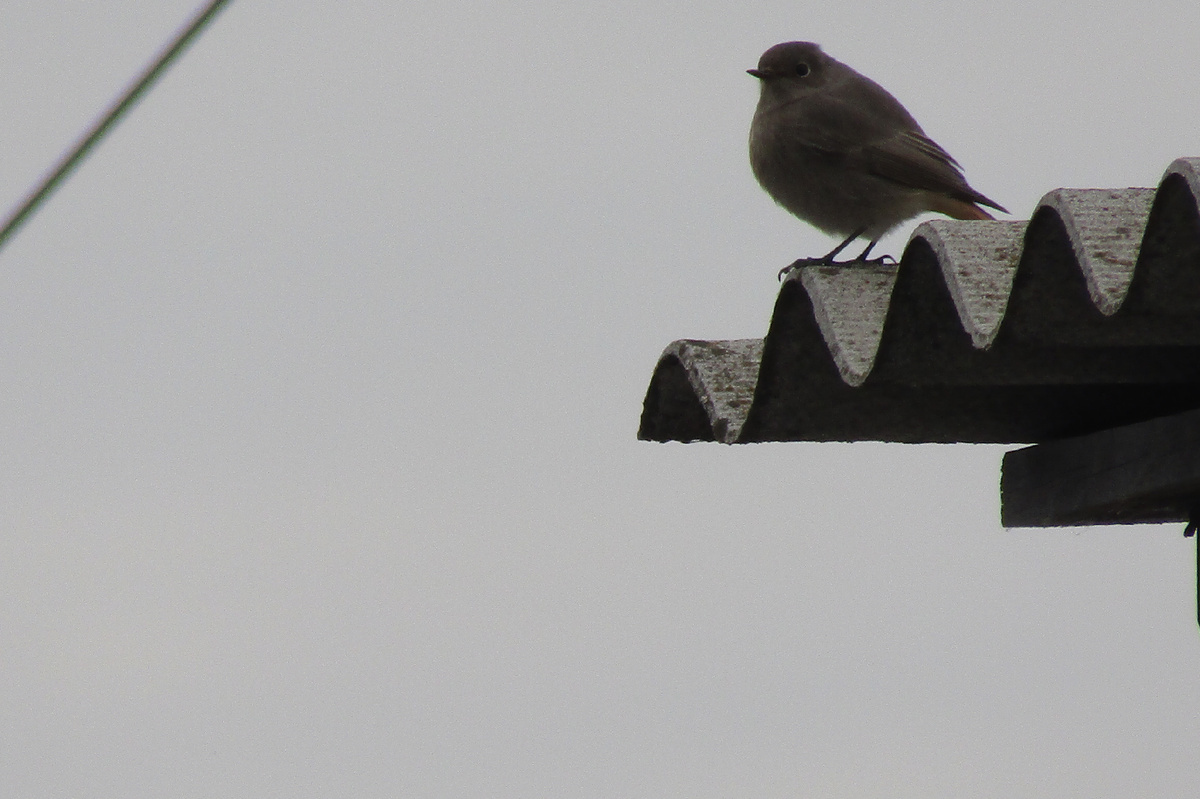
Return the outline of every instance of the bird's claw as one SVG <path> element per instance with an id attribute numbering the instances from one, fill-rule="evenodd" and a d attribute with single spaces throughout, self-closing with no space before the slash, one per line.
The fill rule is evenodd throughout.
<path id="1" fill-rule="evenodd" d="M 778 274 L 778 279 L 781 281 L 794 270 L 807 266 L 825 266 L 834 265 L 834 263 L 826 257 L 810 257 L 797 260 L 781 269 Z"/>
<path id="2" fill-rule="evenodd" d="M 885 255 L 870 259 L 859 258 L 842 261 L 832 260 L 829 256 L 821 257 L 812 257 L 799 259 L 781 269 L 778 274 L 778 280 L 781 281 L 794 270 L 809 266 L 827 266 L 846 267 L 869 266 L 890 266 L 898 264 L 896 260 L 892 255 Z"/>
<path id="3" fill-rule="evenodd" d="M 872 259 L 860 259 L 849 262 L 843 262 L 847 265 L 853 265 L 860 264 L 878 266 L 890 266 L 898 263 L 894 257 L 890 255 L 885 255 Z"/>

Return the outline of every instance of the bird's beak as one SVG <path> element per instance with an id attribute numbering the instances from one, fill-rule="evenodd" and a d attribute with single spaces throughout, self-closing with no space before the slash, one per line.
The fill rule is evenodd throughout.
<path id="1" fill-rule="evenodd" d="M 753 69 L 748 69 L 747 73 L 761 80 L 763 80 L 769 77 L 769 72 L 755 68 Z"/>

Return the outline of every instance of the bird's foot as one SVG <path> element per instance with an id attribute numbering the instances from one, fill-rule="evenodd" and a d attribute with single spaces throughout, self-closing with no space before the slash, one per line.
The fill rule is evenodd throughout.
<path id="1" fill-rule="evenodd" d="M 839 264 L 840 265 L 854 266 L 858 265 L 885 266 L 895 265 L 898 263 L 894 257 L 890 255 L 885 255 L 870 259 L 865 259 L 861 258 Z"/>
<path id="2" fill-rule="evenodd" d="M 884 255 L 871 259 L 858 258 L 841 261 L 835 261 L 829 256 L 802 258 L 781 269 L 778 274 L 778 279 L 781 281 L 794 270 L 809 266 L 827 266 L 846 267 L 869 266 L 889 266 L 898 263 L 892 255 Z"/>
<path id="3" fill-rule="evenodd" d="M 834 262 L 827 257 L 812 257 L 799 259 L 779 271 L 778 278 L 781 281 L 794 270 L 807 266 L 827 266 L 834 265 Z"/>

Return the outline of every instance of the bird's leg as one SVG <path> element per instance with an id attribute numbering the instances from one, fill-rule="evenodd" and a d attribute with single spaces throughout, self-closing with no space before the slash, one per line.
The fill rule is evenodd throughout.
<path id="1" fill-rule="evenodd" d="M 854 261 L 844 263 L 883 265 L 894 264 L 895 260 L 892 256 L 886 255 L 870 260 L 866 257 L 878 242 L 878 238 L 869 242 L 867 246 Z"/>
<path id="2" fill-rule="evenodd" d="M 793 270 L 806 266 L 825 266 L 840 265 L 833 259 L 865 232 L 866 228 L 860 228 L 855 231 L 826 255 L 818 258 L 807 258 L 799 259 L 788 266 L 781 269 L 778 276 L 780 281 Z M 875 242 L 871 242 L 864 254 L 872 248 Z"/>
<path id="3" fill-rule="evenodd" d="M 812 259 L 824 265 L 835 265 L 834 258 L 854 241 L 865 232 L 865 228 L 860 228 L 854 232 L 831 251 L 820 259 Z M 867 247 L 868 251 L 874 245 L 874 241 Z"/>

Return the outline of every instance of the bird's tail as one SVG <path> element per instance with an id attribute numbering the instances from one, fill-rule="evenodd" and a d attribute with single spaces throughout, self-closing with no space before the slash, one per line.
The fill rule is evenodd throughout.
<path id="1" fill-rule="evenodd" d="M 932 210 L 946 215 L 952 218 L 962 220 L 992 220 L 996 218 L 974 203 L 944 196 L 939 198 L 937 204 Z"/>

